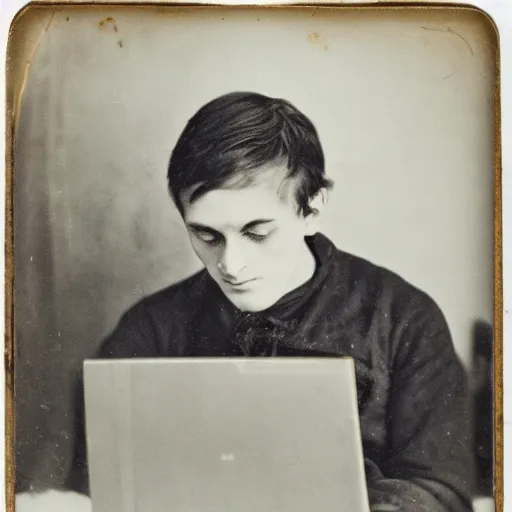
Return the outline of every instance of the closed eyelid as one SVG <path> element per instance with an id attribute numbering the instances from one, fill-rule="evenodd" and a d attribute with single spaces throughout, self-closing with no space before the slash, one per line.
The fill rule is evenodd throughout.
<path id="1" fill-rule="evenodd" d="M 269 229 L 263 229 L 253 228 L 251 229 L 243 232 L 243 236 L 244 235 L 267 236 L 269 235 L 275 230 Z"/>
<path id="2" fill-rule="evenodd" d="M 197 226 L 189 226 L 191 231 L 197 238 L 201 240 L 205 243 L 213 243 L 217 244 L 222 242 L 224 239 L 223 235 L 219 233 L 214 230 L 205 229 Z"/>
<path id="3" fill-rule="evenodd" d="M 249 223 L 240 230 L 240 234 L 244 235 L 253 234 L 257 236 L 267 236 L 276 229 L 272 220 L 266 221 L 257 221 Z M 210 227 L 201 224 L 189 223 L 188 227 L 196 236 L 203 237 L 201 236 L 213 237 L 219 239 L 224 239 L 225 237 L 223 234 Z"/>

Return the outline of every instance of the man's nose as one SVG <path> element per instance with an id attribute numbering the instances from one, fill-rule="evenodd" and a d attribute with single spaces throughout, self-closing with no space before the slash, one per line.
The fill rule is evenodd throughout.
<path id="1" fill-rule="evenodd" d="M 226 243 L 220 255 L 218 263 L 218 267 L 225 276 L 237 277 L 239 274 L 246 266 L 243 251 L 234 242 L 226 242 Z"/>

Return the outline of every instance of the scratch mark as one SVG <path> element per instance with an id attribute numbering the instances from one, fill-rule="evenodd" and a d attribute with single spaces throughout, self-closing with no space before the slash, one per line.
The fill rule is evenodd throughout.
<path id="1" fill-rule="evenodd" d="M 445 29 L 432 27 L 420 26 L 421 29 L 429 31 L 432 31 L 448 33 L 456 36 L 463 40 L 469 49 L 472 55 L 474 55 L 474 51 L 467 39 L 457 32 L 453 30 L 449 26 Z"/>
<path id="2" fill-rule="evenodd" d="M 117 34 L 118 30 L 118 27 L 113 17 L 108 17 L 104 19 L 99 21 L 99 26 L 102 30 L 104 28 L 109 24 L 111 24 L 113 28 L 113 29 Z"/>
<path id="3" fill-rule="evenodd" d="M 31 53 L 25 61 L 25 68 L 23 72 L 22 80 L 17 99 L 15 106 L 15 116 L 13 124 L 13 128 L 17 126 L 17 124 L 21 109 L 21 102 L 25 91 L 28 78 L 29 69 L 33 61 L 38 49 L 54 20 L 56 12 L 52 11 L 49 21 L 47 25 L 42 31 L 40 36 L 36 42 Z"/>
<path id="4" fill-rule="evenodd" d="M 310 16 L 313 17 L 317 14 L 318 8 L 318 6 L 317 6 L 314 11 L 312 15 Z"/>

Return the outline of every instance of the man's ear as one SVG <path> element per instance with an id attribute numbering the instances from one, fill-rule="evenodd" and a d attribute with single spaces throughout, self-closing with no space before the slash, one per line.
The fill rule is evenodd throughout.
<path id="1" fill-rule="evenodd" d="M 306 235 L 311 236 L 315 234 L 319 231 L 321 216 L 327 203 L 328 199 L 328 192 L 326 188 L 321 188 L 314 197 L 311 198 L 308 204 L 310 209 L 310 213 L 305 217 L 306 223 Z"/>

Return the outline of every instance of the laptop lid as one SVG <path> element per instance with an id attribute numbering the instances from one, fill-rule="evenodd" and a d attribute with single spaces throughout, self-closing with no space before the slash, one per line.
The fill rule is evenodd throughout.
<path id="1" fill-rule="evenodd" d="M 369 511 L 359 424 L 354 367 L 352 359 L 281 358 L 185 359 L 161 359 L 94 360 L 85 362 L 85 387 L 86 421 L 90 482 L 93 512 L 241 512 L 310 512 Z"/>

